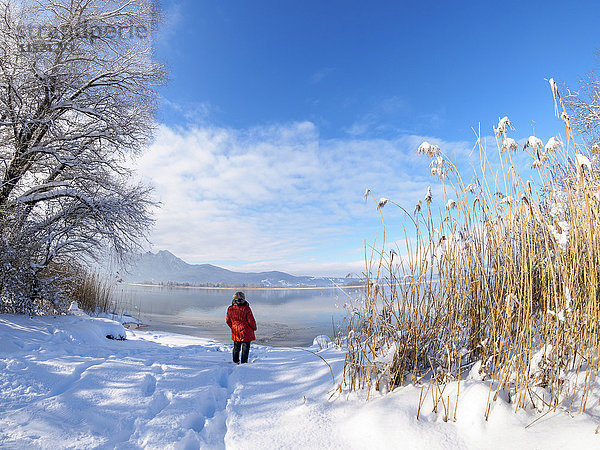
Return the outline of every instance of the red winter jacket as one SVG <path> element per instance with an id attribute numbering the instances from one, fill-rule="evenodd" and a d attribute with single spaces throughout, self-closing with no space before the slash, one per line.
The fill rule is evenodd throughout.
<path id="1" fill-rule="evenodd" d="M 227 311 L 226 322 L 231 329 L 231 340 L 236 341 L 247 342 L 255 340 L 255 336 L 254 332 L 257 328 L 256 323 L 249 305 L 246 303 L 242 305 L 230 305 Z"/>

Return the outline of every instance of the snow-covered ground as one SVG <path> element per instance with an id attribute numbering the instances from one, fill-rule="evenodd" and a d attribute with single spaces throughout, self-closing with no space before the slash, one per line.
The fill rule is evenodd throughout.
<path id="1" fill-rule="evenodd" d="M 600 410 L 593 404 L 585 414 L 568 414 L 563 410 L 544 415 L 531 411 L 514 412 L 511 405 L 499 400 L 494 405 L 489 422 L 483 416 L 489 386 L 479 381 L 461 382 L 457 421 L 444 422 L 442 414 L 433 413 L 430 398 L 424 402 L 419 420 L 416 419 L 420 388 L 413 387 L 400 388 L 387 395 L 373 394 L 370 401 L 355 395 L 332 395 L 334 384 L 329 367 L 318 357 L 303 349 L 251 347 L 250 364 L 239 366 L 231 363 L 231 346 L 200 338 L 156 332 L 126 331 L 119 323 L 104 319 L 92 319 L 83 315 L 35 317 L 0 315 L 0 448 L 218 448 L 251 449 L 296 448 L 303 449 L 344 448 L 600 448 Z M 316 352 L 331 365 L 336 384 L 341 381 L 344 355 L 340 349 L 313 347 L 308 350 Z M 107 339 L 105 335 L 126 336 L 126 340 Z"/>

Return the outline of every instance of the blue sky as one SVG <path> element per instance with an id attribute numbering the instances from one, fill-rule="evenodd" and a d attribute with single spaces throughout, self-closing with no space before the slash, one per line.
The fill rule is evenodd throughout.
<path id="1" fill-rule="evenodd" d="M 534 132 L 544 140 L 562 132 L 562 123 L 553 116 L 553 102 L 546 79 L 552 77 L 575 87 L 579 78 L 597 66 L 596 50 L 600 47 L 600 34 L 597 30 L 600 2 L 486 2 L 406 1 L 384 2 L 330 1 L 163 1 L 165 24 L 156 45 L 157 56 L 170 68 L 170 82 L 162 89 L 156 141 L 138 163 L 140 174 L 156 187 L 156 196 L 162 203 L 151 238 L 154 250 L 167 248 L 190 263 L 207 262 L 239 270 L 283 270 L 298 274 L 336 275 L 361 271 L 365 240 L 371 244 L 379 231 L 379 217 L 373 204 L 361 201 L 365 188 L 371 188 L 377 197 L 388 197 L 410 209 L 436 181 L 428 174 L 427 162 L 413 154 L 422 140 L 435 141 L 461 165 L 473 163 L 474 128 L 481 124 L 482 135 L 490 135 L 500 116 L 508 115 L 515 126 L 513 138 L 524 139 Z M 386 209 L 388 240 L 402 240 L 399 214 Z"/>

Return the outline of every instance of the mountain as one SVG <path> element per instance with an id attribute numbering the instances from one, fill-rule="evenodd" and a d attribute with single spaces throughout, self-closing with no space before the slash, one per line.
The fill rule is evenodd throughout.
<path id="1" fill-rule="evenodd" d="M 141 254 L 123 277 L 125 281 L 132 282 L 173 283 L 180 284 L 236 286 L 253 285 L 269 287 L 323 286 L 342 285 L 357 282 L 357 279 L 300 276 L 300 277 L 277 271 L 246 273 L 232 271 L 209 264 L 188 264 L 168 251 L 163 250 L 156 253 L 148 252 Z"/>

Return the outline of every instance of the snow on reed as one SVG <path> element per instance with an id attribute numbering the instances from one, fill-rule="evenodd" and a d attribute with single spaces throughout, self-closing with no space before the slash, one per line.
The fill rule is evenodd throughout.
<path id="1" fill-rule="evenodd" d="M 523 148 L 505 134 L 513 127 L 508 117 L 502 117 L 494 131 L 500 138 L 497 153 L 504 171 L 492 180 L 490 153 L 479 138 L 477 144 L 484 159 L 468 185 L 463 185 L 463 177 L 455 170 L 440 178 L 442 191 L 437 212 L 430 185 L 424 199 L 429 207 L 422 209 L 420 200 L 407 218 L 404 256 L 393 258 L 383 245 L 367 262 L 364 302 L 355 307 L 349 319 L 348 350 L 345 369 L 345 386 L 352 391 L 360 389 L 390 391 L 395 387 L 413 383 L 421 387 L 425 398 L 428 394 L 444 420 L 455 418 L 460 392 L 456 391 L 453 399 L 443 394 L 446 385 L 469 377 L 487 381 L 489 394 L 482 410 L 486 419 L 498 398 L 508 400 L 516 410 L 531 408 L 540 411 L 563 409 L 581 412 L 599 399 L 596 376 L 600 367 L 600 274 L 596 268 L 600 257 L 600 166 L 580 152 L 570 155 L 568 148 L 555 136 L 544 145 L 540 138 L 531 135 Z M 423 142 L 416 152 L 430 158 L 432 174 L 438 175 L 438 166 L 454 167 L 439 147 Z M 531 156 L 537 179 L 521 178 L 510 154 L 521 149 Z M 419 399 L 417 417 L 424 405 Z M 568 117 L 562 117 L 568 127 Z"/>

